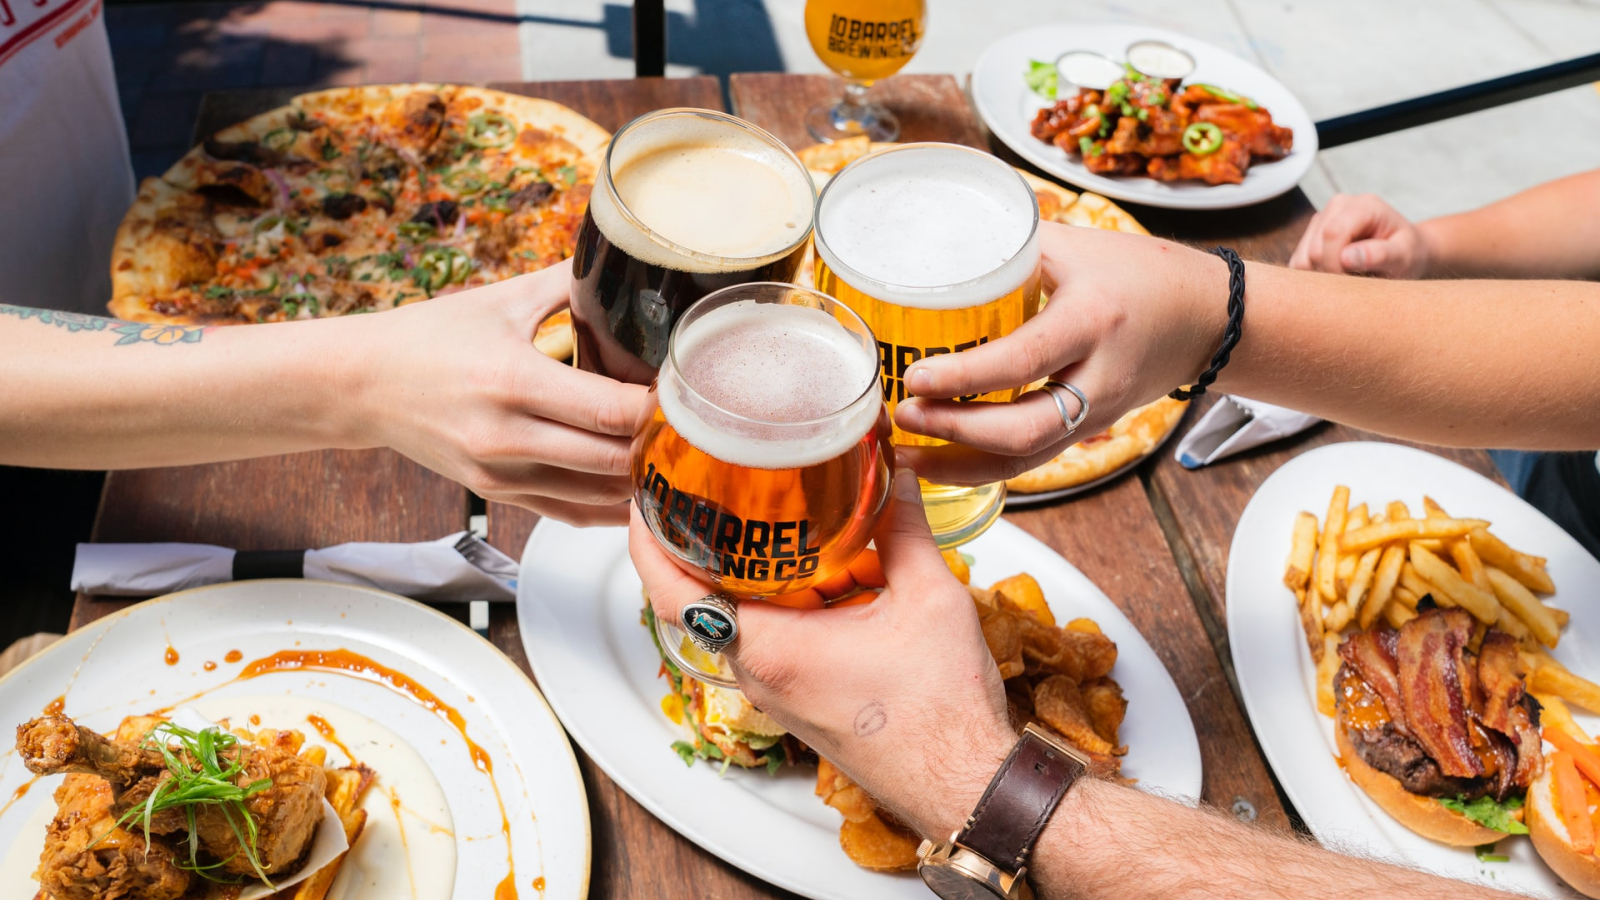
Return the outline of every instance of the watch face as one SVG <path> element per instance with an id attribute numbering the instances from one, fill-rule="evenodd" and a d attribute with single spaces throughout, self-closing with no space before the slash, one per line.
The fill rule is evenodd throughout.
<path id="1" fill-rule="evenodd" d="M 924 865 L 919 868 L 919 873 L 931 890 L 942 900 L 1004 900 L 1003 896 L 998 893 L 986 883 L 970 876 L 953 867 L 940 865 Z"/>

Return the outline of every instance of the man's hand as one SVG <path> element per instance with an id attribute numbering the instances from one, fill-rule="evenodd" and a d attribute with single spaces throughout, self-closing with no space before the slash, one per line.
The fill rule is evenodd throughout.
<path id="1" fill-rule="evenodd" d="M 908 470 L 899 471 L 894 481 L 894 498 L 874 538 L 889 587 L 870 605 L 807 612 L 749 600 L 739 606 L 740 637 L 726 654 L 749 700 L 850 775 L 868 793 L 925 836 L 949 837 L 972 809 L 1017 737 L 1009 722 L 1000 675 L 984 642 L 971 594 L 949 571 L 933 541 L 921 504 L 917 478 Z M 658 616 L 677 623 L 681 607 L 712 592 L 712 588 L 687 574 L 659 547 L 636 511 L 630 527 L 630 553 Z"/>
<path id="2" fill-rule="evenodd" d="M 461 482 L 484 498 L 520 505 L 574 525 L 617 524 L 625 522 L 631 437 L 645 403 L 646 389 L 585 372 L 542 355 L 531 342 L 538 324 L 568 304 L 570 266 L 563 264 L 524 276 L 361 319 L 350 335 L 350 358 L 340 366 L 342 382 L 356 386 L 349 399 L 360 444 L 389 446 L 428 467 Z"/>
<path id="3" fill-rule="evenodd" d="M 957 354 L 929 357 L 909 367 L 905 388 L 917 398 L 898 405 L 895 421 L 902 429 L 951 441 L 953 446 L 898 449 L 899 459 L 930 481 L 949 484 L 979 484 L 1008 478 L 1047 462 L 1068 445 L 1107 428 L 1127 410 L 1152 401 L 1197 377 L 1221 342 L 1227 319 L 1228 273 L 1224 261 L 1191 248 L 1148 237 L 1040 223 L 1045 283 L 1054 289 L 1049 302 L 1037 316 L 1009 335 Z M 955 402 L 952 398 L 1030 384 L 1044 378 L 1069 382 L 1084 391 L 1090 402 L 1090 415 L 1069 439 L 1056 403 L 1046 391 L 1029 391 L 1012 403 Z M 1077 400 L 1065 397 L 1068 415 L 1077 414 Z"/>
<path id="4" fill-rule="evenodd" d="M 1380 198 L 1370 195 L 1340 195 L 1333 196 L 1324 209 L 1313 217 L 1290 261 L 1292 268 L 1340 274 L 1361 274 L 1403 279 L 1420 279 L 1428 274 L 1432 254 L 1426 234 Z"/>

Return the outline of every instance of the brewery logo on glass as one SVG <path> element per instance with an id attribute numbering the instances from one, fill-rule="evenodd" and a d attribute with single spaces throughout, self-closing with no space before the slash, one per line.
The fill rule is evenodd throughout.
<path id="1" fill-rule="evenodd" d="M 909 56 L 915 53 L 920 39 L 916 18 L 907 18 L 890 21 L 864 20 L 831 14 L 827 33 L 827 48 L 830 52 L 854 59 L 879 59 Z"/>
<path id="2" fill-rule="evenodd" d="M 885 403 L 894 404 L 904 400 L 907 396 L 904 386 L 904 377 L 910 366 L 917 361 L 933 356 L 960 352 L 988 343 L 989 337 L 986 335 L 950 346 L 921 347 L 896 345 L 881 340 L 877 342 Z M 953 398 L 958 402 L 971 402 L 983 395 L 977 393 Z"/>
<path id="3" fill-rule="evenodd" d="M 814 523 L 808 518 L 772 521 L 755 518 L 744 519 L 708 499 L 676 489 L 652 463 L 648 463 L 635 493 L 641 503 L 641 514 L 656 524 L 658 532 L 682 559 L 717 577 L 781 583 L 817 573 L 822 549 Z"/>

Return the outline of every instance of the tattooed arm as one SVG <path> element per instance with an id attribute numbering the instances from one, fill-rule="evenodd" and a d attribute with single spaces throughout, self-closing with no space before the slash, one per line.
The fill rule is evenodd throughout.
<path id="1" fill-rule="evenodd" d="M 566 303 L 570 269 L 561 265 L 543 272 L 383 313 L 295 323 L 212 328 L 142 324 L 0 304 L 0 464 L 62 468 L 126 468 L 190 464 L 326 448 L 391 447 L 489 498 L 516 503 L 573 523 L 623 520 L 629 440 L 645 389 L 613 382 L 545 358 L 530 343 L 537 324 Z"/>
<path id="2" fill-rule="evenodd" d="M 935 546 L 923 513 L 917 481 L 908 469 L 896 474 L 893 500 L 875 537 L 889 588 L 870 605 L 805 612 L 757 602 L 739 607 L 740 638 L 726 653 L 749 700 L 837 766 L 924 837 L 947 841 L 963 824 L 1016 739 L 999 674 L 985 643 L 970 594 L 950 573 Z M 1245 900 L 1404 897 L 1474 900 L 1508 895 L 1368 860 L 1340 855 L 1282 834 L 1106 781 L 1085 780 L 1072 787 L 1041 834 L 1030 863 L 1031 880 L 1040 897 L 1092 900 L 1184 900 L 1223 897 Z M 658 546 L 636 513 L 630 529 L 630 552 L 657 614 L 675 622 L 683 605 L 708 593 L 708 587 L 686 574 Z"/>

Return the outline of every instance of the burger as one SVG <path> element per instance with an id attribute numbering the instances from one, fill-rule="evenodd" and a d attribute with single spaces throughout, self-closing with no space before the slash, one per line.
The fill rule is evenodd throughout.
<path id="1" fill-rule="evenodd" d="M 1521 813 L 1527 790 L 1542 770 L 1543 758 L 1538 725 L 1540 705 L 1527 691 L 1516 642 L 1510 635 L 1490 627 L 1479 636 L 1474 618 L 1464 610 L 1437 608 L 1429 597 L 1417 606 L 1420 614 L 1397 630 L 1386 627 L 1351 633 L 1339 647 L 1341 663 L 1334 682 L 1337 711 L 1336 738 L 1342 765 L 1352 781 L 1402 824 L 1424 837 L 1450 845 L 1475 846 L 1492 843 L 1509 833 L 1526 833 Z"/>
<path id="2" fill-rule="evenodd" d="M 671 746 L 689 766 L 699 759 L 748 768 L 765 768 L 773 774 L 787 762 L 795 761 L 805 751 L 785 729 L 765 713 L 755 708 L 740 691 L 707 684 L 686 674 L 663 652 L 655 626 L 653 609 L 647 603 L 643 613 L 643 622 L 655 642 L 661 661 L 660 674 L 669 682 L 671 690 L 661 701 L 662 711 L 683 730 L 685 736 Z M 724 671 L 725 665 L 702 651 L 685 637 L 679 651 L 689 663 L 711 670 Z"/>

